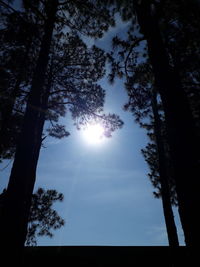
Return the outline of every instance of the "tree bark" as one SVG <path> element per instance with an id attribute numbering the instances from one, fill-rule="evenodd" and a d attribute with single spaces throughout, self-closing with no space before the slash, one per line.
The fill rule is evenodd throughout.
<path id="1" fill-rule="evenodd" d="M 161 194 L 163 209 L 166 226 L 169 244 L 170 247 L 175 248 L 179 246 L 179 242 L 178 237 L 176 225 L 174 219 L 174 217 L 171 202 L 169 184 L 169 180 L 167 167 L 166 162 L 165 151 L 162 134 L 161 131 L 161 121 L 158 113 L 157 102 L 157 93 L 153 91 L 152 95 L 152 107 L 154 118 L 154 129 L 156 140 L 158 156 L 158 165 L 160 177 L 161 190 Z"/>
<path id="2" fill-rule="evenodd" d="M 3 213 L 3 217 L 0 223 L 1 243 L 4 247 L 4 251 L 9 252 L 10 250 L 9 246 L 12 246 L 15 252 L 23 248 L 26 238 L 28 220 L 32 197 L 36 176 L 36 171 L 42 139 L 42 135 L 45 118 L 45 107 L 47 106 L 48 96 L 48 92 L 45 91 L 45 86 L 46 73 L 49 60 L 49 54 L 57 10 L 58 0 L 48 1 L 47 16 L 44 29 L 44 34 L 36 67 L 33 77 L 32 84 L 26 110 L 22 129 L 19 142 L 16 149 L 16 152 L 7 190 L 7 198 Z"/>
<path id="3" fill-rule="evenodd" d="M 185 237 L 186 245 L 193 248 L 198 246 L 200 238 L 200 228 L 199 230 L 200 221 L 198 213 L 199 207 L 199 174 L 200 174 L 198 162 L 198 149 L 199 145 L 197 140 L 192 116 L 186 96 L 181 86 L 180 82 L 175 75 L 170 65 L 165 47 L 161 35 L 158 24 L 154 16 L 152 15 L 149 1 L 144 0 L 136 5 L 135 4 L 138 21 L 142 31 L 147 41 L 149 56 L 152 66 L 155 78 L 155 82 L 162 100 L 165 114 L 167 127 L 170 150 L 173 163 L 175 180 L 178 199 L 180 217 Z"/>

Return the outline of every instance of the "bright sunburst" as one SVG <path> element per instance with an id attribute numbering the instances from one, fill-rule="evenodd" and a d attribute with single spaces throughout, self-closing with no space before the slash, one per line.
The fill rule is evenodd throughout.
<path id="1" fill-rule="evenodd" d="M 98 145 L 102 143 L 105 138 L 104 135 L 104 127 L 99 124 L 88 124 L 84 130 L 83 131 L 83 136 L 85 141 L 89 144 L 94 145 Z"/>

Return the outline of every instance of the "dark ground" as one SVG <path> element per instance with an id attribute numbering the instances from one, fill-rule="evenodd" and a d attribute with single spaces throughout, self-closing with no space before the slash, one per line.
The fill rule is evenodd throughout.
<path id="1" fill-rule="evenodd" d="M 116 246 L 118 247 L 108 246 L 64 246 L 60 247 L 56 246 L 57 247 L 26 247 L 24 257 L 24 266 L 28 267 L 45 266 L 70 266 L 95 266 L 99 267 L 108 266 L 123 266 L 121 267 L 130 266 L 138 267 L 142 266 L 167 267 L 186 266 L 190 267 L 194 266 L 187 261 L 188 253 L 186 247 L 180 247 L 173 250 L 168 247 L 139 247 L 133 246 L 124 247 Z M 178 259 L 175 266 L 174 258 Z"/>

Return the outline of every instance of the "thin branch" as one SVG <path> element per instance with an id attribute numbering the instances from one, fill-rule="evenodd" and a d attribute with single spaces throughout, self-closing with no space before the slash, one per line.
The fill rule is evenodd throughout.
<path id="1" fill-rule="evenodd" d="M 74 104 L 73 102 L 57 102 L 52 105 L 47 106 L 48 109 L 51 109 L 58 105 L 69 105 L 67 104 L 71 105 L 75 105 Z"/>
<path id="2" fill-rule="evenodd" d="M 9 9 L 15 13 L 17 16 L 18 14 L 18 16 L 21 20 L 26 22 L 26 20 L 21 16 L 20 11 L 17 10 L 12 7 L 8 4 L 1 0 L 0 0 L 0 4 L 1 4 L 5 7 Z"/>
<path id="3" fill-rule="evenodd" d="M 4 171 L 11 163 L 13 160 L 12 158 L 6 165 L 5 167 L 4 165 L 4 167 L 0 169 L 0 171 Z"/>
<path id="4" fill-rule="evenodd" d="M 59 1 L 58 6 L 61 6 L 69 3 L 71 1 L 65 1 L 64 2 L 60 2 Z"/>
<path id="5" fill-rule="evenodd" d="M 127 77 L 128 77 L 127 64 L 130 56 L 132 52 L 136 45 L 142 41 L 146 40 L 144 39 L 146 38 L 142 37 L 138 39 L 130 46 L 130 49 L 126 58 L 125 63 L 125 72 Z"/>
<path id="6" fill-rule="evenodd" d="M 69 92 L 69 90 L 67 89 L 60 89 L 62 90 L 57 90 L 50 93 L 50 95 L 52 95 L 64 92 L 65 93 Z"/>
<path id="7" fill-rule="evenodd" d="M 85 107 L 86 106 L 81 105 L 83 110 L 90 114 L 90 115 L 94 115 L 93 116 L 101 119 L 105 121 L 107 121 L 111 123 L 113 123 L 113 121 L 107 118 L 103 115 L 98 114 L 94 112 L 94 111 L 90 109 Z M 59 102 L 55 104 L 57 105 L 61 104 L 66 105 L 64 104 L 76 105 L 72 102 L 61 102 L 59 103 Z M 53 125 L 51 121 L 52 127 Z M 47 108 L 52 108 L 50 107 L 49 107 Z"/>
<path id="8" fill-rule="evenodd" d="M 19 16 L 19 12 L 12 7 L 8 4 L 3 1 L 0 0 L 0 4 L 1 4 L 5 7 L 13 11 L 13 12 L 18 14 Z"/>
<path id="9" fill-rule="evenodd" d="M 22 115 L 24 115 L 24 112 L 15 108 L 13 108 L 13 112 L 14 111 Z"/>
<path id="10" fill-rule="evenodd" d="M 42 143 L 47 137 L 47 135 L 42 138 Z"/>

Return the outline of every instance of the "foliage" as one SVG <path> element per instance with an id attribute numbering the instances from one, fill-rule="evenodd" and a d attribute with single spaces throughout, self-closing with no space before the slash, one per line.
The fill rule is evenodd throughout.
<path id="1" fill-rule="evenodd" d="M 95 46 L 88 48 L 78 35 L 73 32 L 67 34 L 67 37 L 61 32 L 55 36 L 55 44 L 53 47 L 54 51 L 53 51 L 49 67 L 50 72 L 50 76 L 53 81 L 51 87 L 48 106 L 47 117 L 50 121 L 57 121 L 58 115 L 65 116 L 66 112 L 70 111 L 75 122 L 78 128 L 92 119 L 97 119 L 102 121 L 102 124 L 106 119 L 108 125 L 110 121 L 110 115 L 104 115 L 102 114 L 105 95 L 105 91 L 99 84 L 95 83 L 105 75 L 105 56 L 103 50 Z M 115 116 L 116 120 L 114 125 L 120 127 L 122 123 L 117 116 Z M 110 124 L 111 132 L 113 128 Z M 61 38 L 63 42 L 59 42 Z M 56 43 L 57 39 L 59 43 Z"/>
<path id="2" fill-rule="evenodd" d="M 105 95 L 105 92 L 97 82 L 105 73 L 105 56 L 103 51 L 95 46 L 88 48 L 79 36 L 83 34 L 95 37 L 102 36 L 103 32 L 108 29 L 109 25 L 114 25 L 114 21 L 107 10 L 101 10 L 98 17 L 94 19 L 96 12 L 93 1 L 74 1 L 69 3 L 60 1 L 58 4 L 58 9 L 51 44 L 44 91 L 49 91 L 48 100 L 48 104 L 44 106 L 45 119 L 50 121 L 49 126 L 43 134 L 44 136 L 49 135 L 59 138 L 66 137 L 69 133 L 64 126 L 59 123 L 60 116 L 66 116 L 66 113 L 71 112 L 73 118 L 78 128 L 92 119 L 102 120 L 102 124 L 106 124 L 110 136 L 112 131 L 119 127 L 123 124 L 117 115 L 112 114 L 106 115 L 102 113 Z M 21 127 L 34 72 L 36 66 L 35 62 L 38 57 L 46 19 L 48 6 L 47 1 L 23 1 L 24 8 L 19 11 L 15 10 L 8 5 L 1 7 L 2 18 L 1 22 L 2 26 L 1 33 L 1 64 L 0 69 L 3 78 L 0 85 L 1 121 L 0 125 L 1 145 L 0 158 L 3 159 L 13 157 Z M 115 123 L 112 126 L 111 121 Z"/>
<path id="3" fill-rule="evenodd" d="M 21 126 L 29 84 L 30 84 L 35 61 L 33 59 L 37 54 L 37 48 L 32 44 L 37 41 L 37 37 L 39 31 L 37 25 L 33 25 L 29 20 L 29 14 L 24 12 L 14 12 L 10 9 L 6 9 L 2 7 L 0 11 L 1 15 L 0 43 L 1 45 L 0 62 L 0 71 L 1 75 L 0 88 L 0 137 L 1 141 L 0 146 L 0 158 L 5 159 L 13 156 L 15 149 L 15 145 L 17 141 Z"/>
<path id="4" fill-rule="evenodd" d="M 151 134 L 151 141 L 147 144 L 145 148 L 141 150 L 142 153 L 149 167 L 150 171 L 148 175 L 152 184 L 154 188 L 154 192 L 153 193 L 156 198 L 161 198 L 162 196 L 162 190 L 159 170 L 158 153 L 157 144 L 156 146 L 155 138 L 154 134 Z M 167 173 L 169 189 L 170 189 L 170 198 L 171 204 L 177 206 L 177 197 L 174 179 L 172 177 L 173 171 L 169 154 L 169 149 L 167 144 L 165 140 L 165 156 L 164 154 Z"/>
<path id="5" fill-rule="evenodd" d="M 64 198 L 63 194 L 59 193 L 55 190 L 44 190 L 43 188 L 39 188 L 32 196 L 32 203 L 30 211 L 27 233 L 26 241 L 26 245 L 33 246 L 37 245 L 37 237 L 46 236 L 53 237 L 52 230 L 60 229 L 65 223 L 63 219 L 59 215 L 56 210 L 53 209 L 53 204 L 57 201 L 62 202 Z M 6 196 L 6 189 L 0 194 L 0 214 L 3 207 Z"/>
<path id="6" fill-rule="evenodd" d="M 53 237 L 53 232 L 52 234 L 51 230 L 55 230 L 60 228 L 64 225 L 64 221 L 52 207 L 53 203 L 57 201 L 58 201 L 62 202 L 64 197 L 63 194 L 59 193 L 55 190 L 45 190 L 41 188 L 40 188 L 33 194 L 32 199 L 32 206 L 31 206 L 29 219 L 27 236 L 26 245 L 30 246 L 31 245 L 36 245 L 37 243 L 36 238 L 40 236 L 44 236 Z"/>
<path id="7" fill-rule="evenodd" d="M 114 26 L 115 23 L 110 11 L 102 6 L 100 0 L 89 0 L 83 1 L 79 0 L 71 1 L 73 0 L 68 1 L 64 1 L 58 0 L 60 1 L 51 1 L 51 4 L 57 3 L 58 9 L 56 19 L 56 27 L 61 27 L 65 33 L 72 30 L 81 33 L 82 35 L 86 35 L 94 38 L 98 38 L 102 37 L 103 33 L 108 30 L 109 26 Z M 23 0 L 25 10 L 31 10 L 32 15 L 35 19 L 39 17 L 42 21 L 47 15 L 48 0 L 40 1 L 42 0 L 33 1 Z M 63 27 L 64 24 L 65 30 Z"/>

